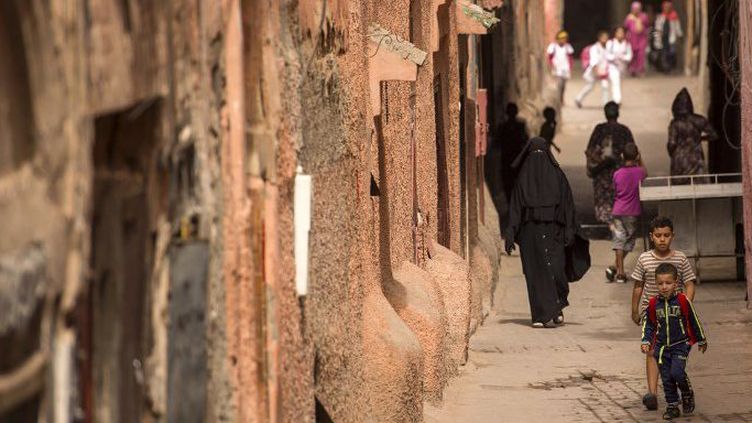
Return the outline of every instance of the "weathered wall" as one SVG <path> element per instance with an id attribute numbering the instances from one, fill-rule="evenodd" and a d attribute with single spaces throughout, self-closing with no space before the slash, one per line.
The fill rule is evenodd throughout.
<path id="1" fill-rule="evenodd" d="M 14 304 L 12 316 L 0 318 L 0 419 L 34 420 L 39 413 L 58 421 L 70 421 L 74 413 L 101 420 L 312 421 L 421 420 L 423 399 L 439 400 L 447 379 L 465 359 L 471 310 L 487 308 L 498 262 L 498 245 L 488 248 L 489 229 L 478 222 L 481 184 L 477 176 L 472 112 L 467 118 L 466 174 L 460 175 L 460 91 L 456 8 L 451 3 L 429 2 L 224 0 L 220 2 L 169 1 L 147 6 L 144 2 L 89 1 L 73 6 L 69 1 L 4 2 L 0 10 L 3 40 L 24 36 L 22 45 L 0 41 L 0 215 L 7 225 L 0 243 L 0 283 L 0 304 Z M 375 22 L 429 53 L 413 81 L 383 82 L 381 115 L 372 117 L 368 25 Z M 293 209 L 296 167 L 313 176 L 308 295 L 296 296 Z M 437 163 L 435 98 L 441 99 L 445 161 Z M 446 215 L 448 250 L 438 247 L 439 210 Z M 440 207 L 437 195 L 438 174 L 446 175 L 446 203 Z M 121 382 L 108 383 L 102 369 L 111 369 Z M 371 196 L 372 174 L 382 194 Z M 191 398 L 191 409 L 178 406 L 184 398 Z M 461 216 L 470 217 L 461 231 Z"/>
<path id="2" fill-rule="evenodd" d="M 752 51 L 752 6 L 747 2 L 739 2 L 739 31 L 740 41 L 739 45 L 741 74 L 742 130 L 742 165 L 744 189 L 744 215 L 746 275 L 748 288 L 748 298 L 752 300 L 752 163 L 752 107 L 749 106 L 752 102 L 752 57 L 748 52 Z M 748 307 L 752 304 L 748 300 Z"/>

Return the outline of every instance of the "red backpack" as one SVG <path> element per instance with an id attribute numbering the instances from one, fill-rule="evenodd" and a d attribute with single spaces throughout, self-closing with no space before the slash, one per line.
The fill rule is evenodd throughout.
<path id="1" fill-rule="evenodd" d="M 680 307 L 689 339 L 689 344 L 692 345 L 697 342 L 693 329 L 689 321 L 690 308 L 688 299 L 684 293 L 678 293 L 677 297 Z M 656 305 L 658 296 L 655 296 L 650 299 L 647 310 L 647 315 L 651 323 L 657 327 Z M 655 338 L 652 342 L 655 343 Z M 657 335 L 657 329 L 656 331 L 656 337 Z"/>

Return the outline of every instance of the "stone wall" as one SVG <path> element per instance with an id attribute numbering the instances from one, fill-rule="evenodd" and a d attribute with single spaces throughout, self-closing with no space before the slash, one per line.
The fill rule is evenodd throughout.
<path id="1" fill-rule="evenodd" d="M 0 420 L 191 421 L 420 421 L 424 400 L 439 401 L 447 380 L 464 363 L 469 335 L 488 313 L 499 262 L 499 231 L 475 153 L 475 96 L 458 75 L 477 74 L 477 60 L 459 59 L 459 48 L 473 48 L 478 36 L 458 34 L 459 5 L 448 1 L 296 1 L 145 2 L 37 0 L 6 2 L 0 8 L 0 184 L 0 216 L 6 224 L 0 244 L 0 303 L 16 306 L 0 323 Z M 295 169 L 313 177 L 308 294 L 295 293 Z M 427 54 L 417 65 L 394 53 L 380 57 L 398 64 L 389 69 L 379 69 L 369 28 L 374 23 Z M 382 76 L 396 68 L 408 75 Z M 18 46 L 2 41 L 22 38 Z"/>

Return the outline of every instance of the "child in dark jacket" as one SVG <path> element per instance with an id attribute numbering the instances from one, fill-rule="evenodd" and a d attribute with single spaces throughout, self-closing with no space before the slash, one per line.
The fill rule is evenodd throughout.
<path id="1" fill-rule="evenodd" d="M 690 300 L 682 293 L 677 293 L 678 271 L 675 266 L 668 263 L 661 263 L 655 272 L 659 294 L 650 300 L 643 322 L 642 351 L 647 354 L 654 354 L 658 362 L 667 405 L 663 418 L 669 420 L 681 416 L 678 406 L 680 390 L 684 415 L 692 413 L 695 407 L 693 391 L 685 370 L 691 345 L 697 343 L 700 351 L 704 353 L 707 348 L 707 340 L 701 323 Z"/>

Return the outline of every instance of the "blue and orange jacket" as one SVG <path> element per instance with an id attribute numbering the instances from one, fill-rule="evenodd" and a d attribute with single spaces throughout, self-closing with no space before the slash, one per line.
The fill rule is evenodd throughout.
<path id="1" fill-rule="evenodd" d="M 651 345 L 653 350 L 657 350 L 659 361 L 661 361 L 664 349 L 684 342 L 690 345 L 697 343 L 701 345 L 706 343 L 706 336 L 701 323 L 690 300 L 682 293 L 677 293 L 667 299 L 659 295 L 652 297 L 645 312 L 647 316 L 643 319 L 642 344 Z"/>

